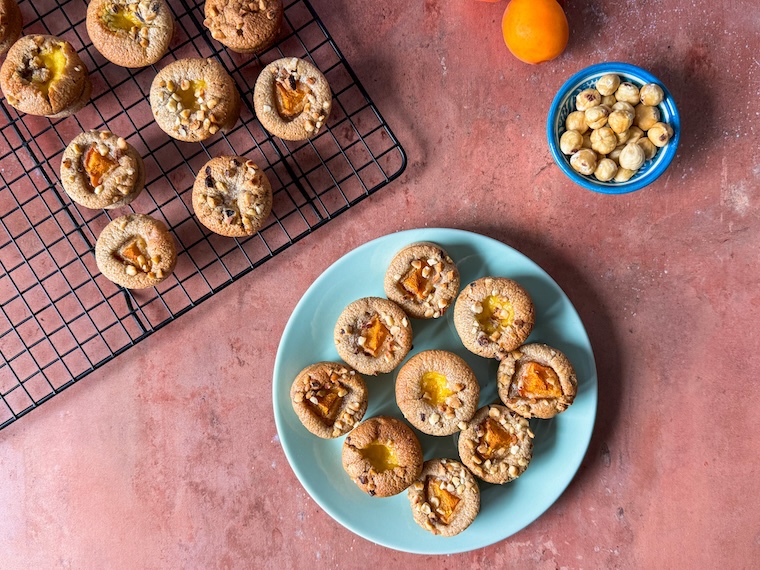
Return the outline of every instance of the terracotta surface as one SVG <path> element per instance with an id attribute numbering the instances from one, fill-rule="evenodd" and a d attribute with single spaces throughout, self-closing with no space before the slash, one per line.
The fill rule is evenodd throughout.
<path id="1" fill-rule="evenodd" d="M 567 0 L 572 39 L 566 53 L 554 62 L 532 67 L 515 60 L 503 45 L 499 24 L 505 3 L 386 0 L 382 2 L 314 0 L 314 5 L 408 153 L 410 163 L 402 178 L 0 433 L 0 546 L 3 568 L 358 568 L 379 560 L 389 567 L 418 568 L 752 568 L 760 558 L 760 520 L 757 490 L 760 420 L 757 376 L 760 370 L 759 228 L 760 5 L 753 0 L 611 2 Z M 553 276 L 575 304 L 590 333 L 599 372 L 599 414 L 590 449 L 572 485 L 547 513 L 515 536 L 482 550 L 443 558 L 408 555 L 373 545 L 338 525 L 308 497 L 286 462 L 274 426 L 270 388 L 275 351 L 291 310 L 312 281 L 337 258 L 366 241 L 392 231 L 426 226 L 457 227 L 495 237 L 527 254 Z M 570 183 L 552 162 L 545 140 L 544 121 L 553 94 L 570 74 L 592 63 L 616 59 L 638 64 L 663 79 L 678 102 L 684 127 L 680 150 L 669 170 L 654 186 L 627 196 L 599 196 Z"/>

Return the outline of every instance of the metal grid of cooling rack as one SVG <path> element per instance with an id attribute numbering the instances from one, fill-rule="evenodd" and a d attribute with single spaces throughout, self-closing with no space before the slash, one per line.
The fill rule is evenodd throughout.
<path id="1" fill-rule="evenodd" d="M 0 140 L 0 430 L 77 381 L 398 177 L 406 166 L 405 153 L 307 0 L 285 1 L 283 27 L 276 46 L 257 57 L 235 54 L 211 39 L 203 25 L 203 2 L 169 0 L 177 25 L 169 54 L 156 66 L 131 71 L 109 63 L 94 49 L 85 31 L 86 0 L 20 0 L 26 32 L 59 35 L 74 45 L 90 72 L 94 92 L 90 103 L 74 117 L 56 120 L 19 114 L 1 99 Z M 230 133 L 218 135 L 202 143 L 183 143 L 166 136 L 153 121 L 147 95 L 156 70 L 175 58 L 217 57 L 235 79 L 244 102 L 239 123 Z M 84 209 L 72 203 L 60 187 L 58 176 L 63 149 L 80 131 L 105 128 L 124 137 L 143 155 L 146 167 L 146 190 L 128 207 L 110 211 Z M 272 182 L 274 197 L 273 215 L 257 235 L 241 240 L 212 235 L 193 217 L 191 195 L 194 176 L 209 158 L 224 154 L 238 154 L 257 161 Z M 333 111 L 324 131 L 312 140 L 292 144 L 269 136 L 256 121 L 251 100 L 256 77 L 265 64 L 284 56 L 307 58 L 323 71 L 333 91 Z M 154 289 L 131 291 L 117 287 L 98 272 L 94 257 L 94 243 L 109 219 L 134 210 L 163 220 L 171 228 L 179 249 L 175 274 Z"/>

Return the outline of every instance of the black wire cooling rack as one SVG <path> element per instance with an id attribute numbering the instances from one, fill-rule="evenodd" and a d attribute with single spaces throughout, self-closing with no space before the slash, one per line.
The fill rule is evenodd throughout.
<path id="1" fill-rule="evenodd" d="M 8 425 L 343 212 L 398 177 L 407 165 L 405 153 L 307 0 L 285 1 L 282 32 L 276 45 L 258 57 L 237 55 L 212 39 L 203 25 L 203 2 L 169 0 L 177 25 L 170 52 L 156 67 L 130 71 L 107 62 L 93 47 L 85 31 L 86 1 L 22 0 L 19 4 L 25 20 L 24 33 L 54 34 L 71 42 L 88 68 L 93 85 L 92 101 L 74 117 L 56 120 L 20 114 L 1 100 L 0 134 L 0 430 Z M 215 57 L 227 68 L 239 87 L 243 103 L 240 122 L 226 135 L 219 134 L 201 144 L 175 141 L 162 132 L 152 119 L 147 93 L 156 71 L 170 60 L 188 57 Z M 62 150 L 79 132 L 103 127 L 127 139 L 143 155 L 146 167 L 146 189 L 129 207 L 111 211 L 82 209 L 69 200 L 58 183 Z M 259 163 L 273 184 L 274 206 L 268 225 L 248 239 L 232 239 L 210 234 L 193 216 L 191 196 L 195 175 L 208 158 L 225 154 L 242 155 Z M 324 131 L 311 141 L 291 143 L 269 136 L 256 121 L 252 104 L 252 90 L 259 72 L 267 63 L 284 56 L 310 59 L 325 75 L 333 90 L 333 111 Z M 132 291 L 117 287 L 98 272 L 94 255 L 95 240 L 109 220 L 131 210 L 165 220 L 178 244 L 178 261 L 174 274 L 155 289 Z"/>

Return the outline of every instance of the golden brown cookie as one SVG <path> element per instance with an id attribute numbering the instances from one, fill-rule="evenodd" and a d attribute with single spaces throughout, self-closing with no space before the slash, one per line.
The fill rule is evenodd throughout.
<path id="1" fill-rule="evenodd" d="M 115 219 L 104 228 L 97 240 L 95 249 L 96 261 L 98 267 L 105 277 L 117 284 L 130 289 L 141 289 L 157 285 L 171 274 L 176 264 L 176 250 L 173 237 L 162 222 L 142 214 L 128 214 Z"/>
<path id="2" fill-rule="evenodd" d="M 23 25 L 21 12 L 15 0 L 0 0 L 0 55 L 4 54 L 20 37 Z"/>
<path id="3" fill-rule="evenodd" d="M 0 71 L 0 84 L 9 104 L 21 112 L 55 118 L 68 116 L 81 109 L 89 100 L 91 92 L 91 84 L 87 69 L 72 46 L 66 41 L 51 35 L 32 35 L 22 37 L 10 49 Z"/>
<path id="4" fill-rule="evenodd" d="M 454 536 L 465 530 L 475 519 L 480 509 L 480 493 L 479 488 L 471 472 L 457 460 L 442 458 L 425 461 L 420 477 L 408 488 L 408 497 L 415 522 L 422 527 L 435 535 Z"/>
<path id="5" fill-rule="evenodd" d="M 306 367 L 298 374 L 291 387 L 290 395 L 294 410 L 306 429 L 321 438 L 334 438 L 347 434 L 362 419 L 367 407 L 368 397 L 366 386 L 362 376 L 348 366 L 337 362 L 320 362 Z"/>
<path id="6" fill-rule="evenodd" d="M 91 0 L 88 7 L 86 23 L 88 34 L 95 48 L 107 59 L 117 65 L 129 68 L 145 67 L 159 61 L 167 51 L 174 32 L 174 16 L 165 0 Z"/>
<path id="7" fill-rule="evenodd" d="M 85 207 L 95 209 L 103 208 L 108 209 L 124 206 L 133 201 L 141 192 L 145 183 L 145 170 L 142 158 L 133 147 L 122 138 L 108 131 L 88 131 L 80 134 L 69 144 L 64 152 L 61 164 L 61 182 L 66 193 L 77 203 Z"/>
<path id="8" fill-rule="evenodd" d="M 297 141 L 316 136 L 327 120 L 331 110 L 332 96 L 329 85 L 323 74 L 312 63 L 296 58 L 282 58 L 271 63 L 264 68 L 258 77 L 254 90 L 254 106 L 257 117 L 267 131 L 281 139 Z"/>
<path id="9" fill-rule="evenodd" d="M 412 329 L 406 315 L 398 305 L 386 299 L 375 297 L 366 297 L 353 302 L 346 307 L 338 318 L 334 331 L 334 339 L 338 353 L 342 359 L 362 374 L 373 375 L 389 372 L 399 365 L 411 349 L 412 339 Z"/>
<path id="10" fill-rule="evenodd" d="M 450 435 L 459 430 L 460 426 L 471 419 L 478 407 L 480 389 L 477 379 L 472 370 L 462 358 L 451 352 L 440 350 L 429 350 L 418 353 L 407 361 L 398 372 L 395 388 L 397 405 L 407 420 L 415 427 L 424 433 L 439 436 Z"/>
<path id="11" fill-rule="evenodd" d="M 526 418 L 534 417 L 548 419 L 567 409 L 573 402 L 577 392 L 577 379 L 572 364 L 562 352 L 545 344 L 532 343 L 523 345 L 518 349 L 508 353 L 500 362 L 497 373 L 498 396 L 507 407 Z"/>
<path id="12" fill-rule="evenodd" d="M 532 456 L 534 435 L 529 426 L 528 420 L 519 416 L 502 405 L 489 405 L 478 410 L 466 429 L 459 433 L 458 449 L 461 460 L 477 477 L 489 483 L 500 484 L 509 482 L 520 476 L 527 468 Z"/>
<path id="13" fill-rule="evenodd" d="M 240 111 L 240 96 L 234 81 L 219 62 L 214 59 L 187 58 L 175 61 L 163 68 L 153 80 L 150 92 L 150 101 L 153 114 L 159 126 L 172 137 L 187 142 L 195 142 L 204 140 L 221 130 L 225 132 L 230 130 L 238 120 Z"/>
<path id="14" fill-rule="evenodd" d="M 394 256 L 385 275 L 384 288 L 388 298 L 399 304 L 412 318 L 438 318 L 443 315 L 456 298 L 459 291 L 460 278 L 458 269 L 444 249 L 434 243 L 422 242 L 406 246 Z"/>
<path id="15" fill-rule="evenodd" d="M 268 179 L 261 169 L 252 161 L 239 156 L 219 156 L 207 162 L 198 174 L 193 189 L 193 208 L 200 221 L 208 228 L 218 234 L 231 237 L 243 237 L 252 235 L 262 227 L 272 208 L 272 190 Z"/>
<path id="16" fill-rule="evenodd" d="M 527 338 L 532 330 L 535 320 L 535 312 L 533 303 L 527 291 L 515 281 L 500 277 L 485 277 L 472 282 L 463 289 L 456 300 L 454 311 L 454 322 L 457 332 L 465 347 L 472 352 L 481 356 L 500 359 L 504 354 L 519 347 Z"/>
<path id="17" fill-rule="evenodd" d="M 344 440 L 342 452 L 342 462 L 344 470 L 359 488 L 372 496 L 387 497 L 400 493 L 409 487 L 420 475 L 423 463 L 423 457 L 420 442 L 410 427 L 403 422 L 395 418 L 379 416 L 367 420 L 358 425 Z"/>
<path id="18" fill-rule="evenodd" d="M 279 32 L 282 20 L 283 10 L 282 0 L 206 0 L 204 9 L 205 17 L 203 24 L 210 30 L 212 37 L 234 51 L 240 53 L 260 53 L 273 44 Z"/>

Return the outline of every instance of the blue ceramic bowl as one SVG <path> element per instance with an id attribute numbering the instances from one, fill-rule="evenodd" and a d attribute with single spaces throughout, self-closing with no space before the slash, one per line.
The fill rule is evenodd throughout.
<path id="1" fill-rule="evenodd" d="M 575 74 L 563 84 L 552 102 L 547 121 L 547 136 L 550 149 L 555 161 L 562 171 L 573 181 L 583 187 L 596 192 L 610 194 L 622 194 L 638 190 L 655 181 L 665 170 L 675 156 L 680 138 L 680 116 L 671 94 L 662 82 L 650 73 L 634 65 L 616 62 L 610 62 L 593 65 Z M 655 83 L 662 87 L 665 96 L 663 102 L 658 106 L 661 116 L 661 121 L 670 125 L 675 134 L 665 147 L 659 149 L 654 158 L 648 161 L 626 182 L 602 182 L 593 177 L 579 174 L 570 166 L 570 157 L 563 154 L 559 146 L 560 137 L 565 131 L 565 124 L 568 114 L 575 110 L 575 99 L 577 94 L 584 89 L 595 86 L 597 80 L 602 76 L 609 73 L 615 73 L 624 81 L 630 82 L 640 87 L 647 83 Z"/>

